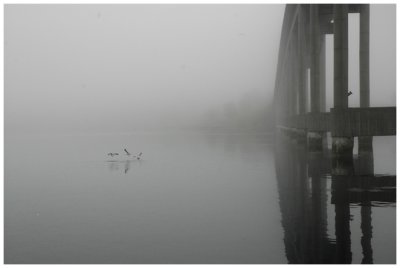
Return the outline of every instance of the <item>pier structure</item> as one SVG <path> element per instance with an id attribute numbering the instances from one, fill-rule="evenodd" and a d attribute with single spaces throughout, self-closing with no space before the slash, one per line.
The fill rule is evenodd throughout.
<path id="1" fill-rule="evenodd" d="M 373 136 L 396 135 L 396 107 L 370 107 L 370 4 L 287 4 L 285 11 L 282 28 L 274 96 L 276 126 L 278 130 L 287 134 L 299 142 L 306 143 L 309 152 L 319 152 L 323 150 L 324 141 L 328 132 L 332 135 L 331 147 L 332 156 L 341 161 L 345 161 L 353 156 L 354 137 L 358 137 L 359 144 L 357 153 L 372 152 Z M 350 108 L 348 104 L 348 99 L 352 94 L 348 86 L 348 13 L 359 13 L 360 22 L 359 71 L 360 93 L 360 107 Z M 332 34 L 334 41 L 334 57 L 333 106 L 328 112 L 326 105 L 326 38 L 327 34 Z"/>

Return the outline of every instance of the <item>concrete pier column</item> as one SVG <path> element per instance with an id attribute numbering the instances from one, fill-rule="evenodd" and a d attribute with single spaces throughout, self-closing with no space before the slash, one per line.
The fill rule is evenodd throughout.
<path id="1" fill-rule="evenodd" d="M 306 79 L 307 74 L 306 61 L 306 50 L 305 27 L 305 8 L 303 5 L 299 5 L 298 22 L 297 20 L 298 28 L 298 32 L 297 30 L 298 35 L 297 48 L 297 56 L 298 60 L 297 62 L 298 78 L 299 110 L 299 114 L 305 114 L 307 110 L 307 102 Z"/>
<path id="2" fill-rule="evenodd" d="M 348 109 L 348 34 L 348 5 L 344 4 L 334 4 L 334 77 L 334 109 Z M 334 156 L 347 157 L 352 157 L 354 141 L 354 137 L 338 137 L 332 136 L 332 152 Z"/>
<path id="3" fill-rule="evenodd" d="M 310 7 L 310 22 L 311 38 L 310 42 L 311 46 L 311 66 L 310 70 L 311 80 L 311 112 L 321 112 L 320 105 L 320 56 L 320 38 L 321 32 L 320 34 L 319 11 L 319 5 L 313 3 Z"/>
<path id="4" fill-rule="evenodd" d="M 306 60 L 306 42 L 305 31 L 306 27 L 305 14 L 305 5 L 298 5 L 297 30 L 297 37 L 296 43 L 297 47 L 296 60 L 297 83 L 298 105 L 298 114 L 303 117 L 307 111 L 307 94 L 306 79 L 307 75 Z M 306 144 L 307 140 L 307 134 L 305 129 L 298 129 L 298 142 Z"/>
<path id="5" fill-rule="evenodd" d="M 313 3 L 310 7 L 310 51 L 311 55 L 310 62 L 310 78 L 311 82 L 310 86 L 311 104 L 311 113 L 318 113 L 321 111 L 320 82 L 320 44 L 321 36 L 319 16 L 319 5 Z M 322 142 L 322 133 L 316 132 L 309 132 L 307 136 L 308 142 L 308 149 L 314 152 L 323 150 Z"/>
<path id="6" fill-rule="evenodd" d="M 370 64 L 369 60 L 370 46 L 369 44 L 370 40 L 370 6 L 367 4 L 361 4 L 360 7 L 360 46 L 359 50 L 360 58 L 359 62 L 360 78 L 360 107 L 370 107 Z M 359 139 L 359 153 L 368 152 L 372 152 L 373 150 L 372 136 L 360 136 Z"/>
<path id="7" fill-rule="evenodd" d="M 290 113 L 289 100 L 288 82 L 287 79 L 283 79 L 282 78 L 280 86 L 281 96 L 280 106 L 281 112 L 280 117 L 281 115 L 282 119 L 280 119 L 286 123 L 286 120 Z M 283 68 L 283 72 L 287 74 L 287 69 L 285 65 Z"/>
<path id="8" fill-rule="evenodd" d="M 295 84 L 293 80 L 294 78 L 294 70 L 293 66 L 294 62 L 293 53 L 293 45 L 291 41 L 288 48 L 288 53 L 287 57 L 286 64 L 287 85 L 288 97 L 289 113 L 290 117 L 296 113 L 295 108 L 295 89 L 294 91 Z"/>
<path id="9" fill-rule="evenodd" d="M 325 37 L 326 37 L 324 33 L 322 33 L 321 32 L 319 61 L 320 63 L 320 112 L 326 112 L 326 41 Z M 322 146 L 324 151 L 328 151 L 328 143 L 327 132 L 323 132 L 322 135 Z"/>
<path id="10" fill-rule="evenodd" d="M 334 7 L 334 108 L 348 108 L 348 98 L 347 94 L 348 90 L 348 6 L 345 4 L 335 4 Z"/>
<path id="11" fill-rule="evenodd" d="M 320 84 L 319 88 L 320 94 L 320 111 L 322 112 L 326 112 L 326 45 L 325 34 L 321 34 L 320 45 L 319 63 L 320 67 Z"/>
<path id="12" fill-rule="evenodd" d="M 298 82 L 298 75 L 297 64 L 298 60 L 297 55 L 297 27 L 294 27 L 293 32 L 293 37 L 291 41 L 291 54 L 290 52 L 291 60 L 291 67 L 290 65 L 291 71 L 291 81 L 293 98 L 292 102 L 293 106 L 293 112 L 295 115 L 299 114 L 298 109 L 298 87 L 299 89 Z"/>
<path id="13" fill-rule="evenodd" d="M 369 60 L 370 46 L 369 41 L 370 43 L 370 9 L 368 4 L 361 4 L 360 7 L 360 46 L 359 50 L 360 56 L 359 62 L 360 68 L 359 66 L 360 74 L 360 107 L 370 107 L 370 64 Z"/>

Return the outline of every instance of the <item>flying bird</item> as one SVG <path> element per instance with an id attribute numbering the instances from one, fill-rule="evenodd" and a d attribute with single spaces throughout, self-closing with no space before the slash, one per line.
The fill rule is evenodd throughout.
<path id="1" fill-rule="evenodd" d="M 114 157 L 112 156 L 119 155 L 118 153 L 117 153 L 108 153 L 108 155 Z"/>
<path id="2" fill-rule="evenodd" d="M 127 150 L 128 149 L 124 149 L 124 150 L 128 156 L 131 155 Z"/>
<path id="3" fill-rule="evenodd" d="M 137 160 L 140 160 L 141 158 L 142 152 L 141 152 L 136 156 Z"/>
<path id="4" fill-rule="evenodd" d="M 353 95 L 352 94 L 352 92 L 350 91 L 348 91 L 347 96 Z"/>

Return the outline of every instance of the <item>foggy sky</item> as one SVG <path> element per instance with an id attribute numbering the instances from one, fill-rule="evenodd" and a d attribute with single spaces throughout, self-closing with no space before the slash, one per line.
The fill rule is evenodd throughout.
<path id="1" fill-rule="evenodd" d="M 237 101 L 245 93 L 251 91 L 261 91 L 268 100 L 273 94 L 284 5 L 5 5 L 5 131 L 89 130 L 116 131 L 161 125 L 166 122 L 186 122 L 199 116 L 212 107 L 221 106 L 228 101 Z M 395 7 L 388 5 L 371 8 L 371 106 L 395 105 Z M 350 65 L 349 72 L 357 72 Z M 329 54 L 326 62 L 329 66 Z M 332 100 L 327 100 L 328 107 Z"/>

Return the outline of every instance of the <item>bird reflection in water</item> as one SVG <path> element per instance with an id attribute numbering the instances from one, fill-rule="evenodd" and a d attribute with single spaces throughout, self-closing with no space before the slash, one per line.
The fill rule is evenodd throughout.
<path id="1" fill-rule="evenodd" d="M 140 161 L 134 160 L 120 160 L 122 161 L 116 160 L 110 160 L 106 161 L 108 163 L 108 167 L 111 172 L 117 172 L 121 170 L 123 170 L 124 175 L 125 174 L 128 174 L 131 168 L 131 164 L 134 162 L 140 165 Z"/>
<path id="2" fill-rule="evenodd" d="M 125 174 L 127 174 L 130 169 L 131 162 L 135 160 L 131 160 L 129 159 L 127 160 L 110 160 L 106 161 L 109 163 L 109 170 L 112 171 L 118 171 L 120 167 L 119 166 L 123 164 L 124 175 Z M 133 155 L 133 159 L 136 159 L 140 164 L 141 156 L 144 154 L 141 152 L 137 155 Z M 124 150 L 125 156 L 129 157 L 132 155 L 131 154 L 125 147 Z M 117 156 L 120 154 L 118 153 L 108 153 L 107 155 L 112 157 Z"/>
<path id="3" fill-rule="evenodd" d="M 125 174 L 127 174 L 128 170 L 129 172 L 130 166 L 130 161 L 129 160 L 125 162 L 124 171 Z"/>
<path id="4" fill-rule="evenodd" d="M 299 263 L 308 264 L 353 263 L 353 257 L 350 243 L 360 243 L 363 256 L 361 263 L 373 263 L 372 222 L 372 214 L 371 207 L 378 202 L 382 205 L 392 206 L 396 201 L 396 176 L 376 176 L 373 169 L 374 164 L 373 153 L 364 153 L 350 159 L 338 160 L 331 157 L 330 153 L 312 153 L 307 151 L 304 145 L 294 143 L 285 137 L 277 135 L 275 150 L 275 161 L 283 229 L 284 229 L 284 242 L 286 254 L 289 263 L 297 264 Z M 359 241 L 351 241 L 351 235 L 350 222 L 352 217 L 350 213 L 350 206 L 355 209 L 360 207 L 361 221 L 361 236 Z M 334 222 L 328 222 L 328 209 L 331 205 L 334 209 Z M 334 237 L 328 236 L 328 226 L 334 230 Z"/>
<path id="5" fill-rule="evenodd" d="M 119 169 L 118 162 L 119 161 L 107 161 L 108 163 L 108 167 L 110 171 L 117 171 Z"/>

